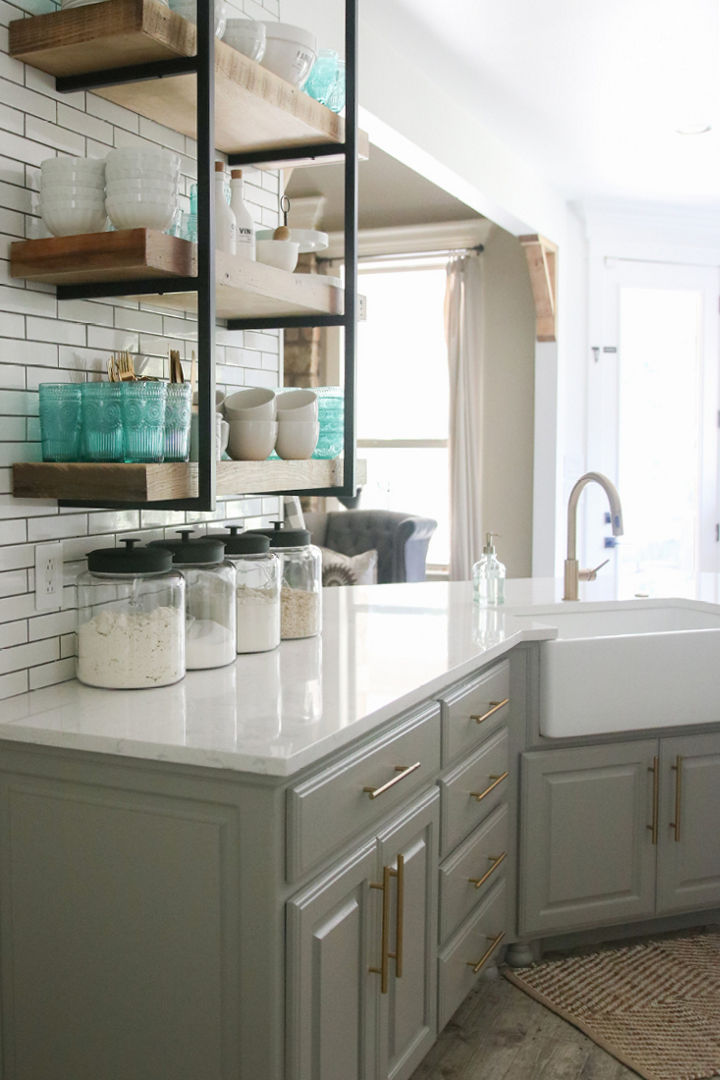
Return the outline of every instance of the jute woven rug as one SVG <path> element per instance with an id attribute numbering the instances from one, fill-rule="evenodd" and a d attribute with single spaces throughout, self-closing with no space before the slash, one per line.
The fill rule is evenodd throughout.
<path id="1" fill-rule="evenodd" d="M 606 1051 L 647 1080 L 702 1080 L 720 1075 L 720 932 L 706 930 L 639 943 L 605 948 L 592 953 L 577 953 L 521 969 L 502 969 L 506 978 L 557 1014 L 576 1026 Z"/>

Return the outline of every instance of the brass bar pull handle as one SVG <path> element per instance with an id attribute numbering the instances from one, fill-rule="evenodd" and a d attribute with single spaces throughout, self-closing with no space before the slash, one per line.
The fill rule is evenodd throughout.
<path id="1" fill-rule="evenodd" d="M 468 879 L 469 883 L 473 883 L 476 889 L 480 888 L 485 882 L 494 872 L 499 867 L 506 857 L 507 852 L 503 852 L 497 856 L 488 856 L 488 857 L 492 864 L 488 870 L 479 878 L 472 878 Z"/>
<path id="2" fill-rule="evenodd" d="M 480 801 L 490 793 L 503 781 L 508 777 L 509 773 L 507 770 L 500 775 L 496 774 L 490 774 L 489 779 L 493 782 L 483 791 L 479 793 L 471 792 L 470 796 Z"/>
<path id="3" fill-rule="evenodd" d="M 412 773 L 421 767 L 421 762 L 419 761 L 409 766 L 395 766 L 394 771 L 398 774 L 379 787 L 364 786 L 362 790 L 369 795 L 370 799 L 374 799 L 385 793 Z"/>
<path id="4" fill-rule="evenodd" d="M 481 715 L 473 714 L 470 715 L 470 719 L 479 724 L 485 721 L 496 712 L 509 703 L 509 698 L 506 698 L 501 701 L 493 701 L 489 702 L 490 707 L 488 711 Z"/>
<path id="5" fill-rule="evenodd" d="M 505 932 L 503 931 L 494 938 L 487 938 L 491 943 L 488 948 L 479 961 L 475 963 L 470 961 L 466 962 L 466 966 L 470 966 L 473 970 L 473 974 L 477 974 L 485 965 L 497 947 L 505 937 Z"/>
<path id="6" fill-rule="evenodd" d="M 397 856 L 397 870 L 391 870 L 391 874 L 394 874 L 397 878 L 396 903 L 396 950 L 394 956 L 397 979 L 402 977 L 403 959 L 404 929 L 404 857 L 401 853 Z"/>
<path id="7" fill-rule="evenodd" d="M 671 768 L 675 773 L 675 812 L 674 814 L 675 820 L 669 824 L 674 830 L 674 838 L 675 842 L 680 842 L 680 836 L 681 801 L 682 789 L 682 765 L 683 759 L 681 755 L 677 755 L 675 764 Z"/>
<path id="8" fill-rule="evenodd" d="M 368 971 L 381 975 L 381 993 L 385 995 L 388 991 L 388 975 L 390 954 L 389 949 L 390 883 L 389 879 L 392 872 L 390 868 L 384 866 L 382 883 L 371 883 L 369 887 L 382 890 L 383 894 L 382 907 L 381 938 L 381 958 L 380 967 L 370 967 Z"/>
<path id="9" fill-rule="evenodd" d="M 653 767 L 648 767 L 648 772 L 652 772 L 653 776 L 653 800 L 652 823 L 646 826 L 651 832 L 653 845 L 657 845 L 658 841 L 658 811 L 659 789 L 659 760 L 657 756 L 653 756 Z"/>

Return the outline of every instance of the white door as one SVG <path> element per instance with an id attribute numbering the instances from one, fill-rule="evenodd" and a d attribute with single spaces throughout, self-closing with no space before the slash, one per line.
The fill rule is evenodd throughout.
<path id="1" fill-rule="evenodd" d="M 654 586 L 674 591 L 695 580 L 699 573 L 719 570 L 718 559 L 718 304 L 720 277 L 717 269 L 606 258 L 601 276 L 602 310 L 594 321 L 599 340 L 591 342 L 588 408 L 588 466 L 605 472 L 617 483 L 623 505 L 625 532 L 614 553 L 603 546 L 610 531 L 598 518 L 604 511 L 602 492 L 593 492 L 587 502 L 585 559 L 593 566 L 609 555 L 623 591 L 645 593 Z"/>

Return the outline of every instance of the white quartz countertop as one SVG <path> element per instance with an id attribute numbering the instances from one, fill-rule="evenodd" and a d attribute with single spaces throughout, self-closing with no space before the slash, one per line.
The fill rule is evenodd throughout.
<path id="1" fill-rule="evenodd" d="M 274 652 L 242 656 L 225 668 L 191 672 L 175 686 L 145 690 L 100 690 L 73 681 L 0 702 L 0 739 L 41 745 L 275 776 L 289 776 L 500 656 L 522 641 L 551 639 L 556 633 L 543 610 L 561 600 L 561 584 L 550 579 L 508 580 L 504 607 L 482 611 L 473 606 L 471 583 L 428 583 L 324 589 L 322 637 L 283 642 Z M 516 620 L 512 611 L 538 611 L 537 620 Z M 593 600 L 616 599 L 605 597 L 594 582 Z M 705 599 L 717 602 L 714 584 Z"/>

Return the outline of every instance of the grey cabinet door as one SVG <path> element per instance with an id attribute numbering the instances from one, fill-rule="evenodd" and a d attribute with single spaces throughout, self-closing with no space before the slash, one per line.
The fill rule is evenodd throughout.
<path id="1" fill-rule="evenodd" d="M 439 812 L 439 793 L 435 789 L 419 800 L 378 839 L 379 864 L 403 875 L 391 877 L 389 945 L 391 953 L 401 952 L 401 963 L 391 958 L 387 994 L 380 994 L 379 1076 L 388 1080 L 403 1080 L 411 1075 L 435 1041 L 437 1030 L 437 832 Z"/>
<path id="2" fill-rule="evenodd" d="M 522 755 L 520 933 L 557 932 L 639 918 L 655 912 L 656 847 L 653 843 L 653 765 L 658 753 L 657 740 L 644 740 L 613 745 L 531 752 Z"/>
<path id="3" fill-rule="evenodd" d="M 375 842 L 370 842 L 287 903 L 287 995 L 286 1010 L 287 1080 L 376 1080 L 375 1045 L 377 993 L 376 977 L 368 972 L 376 959 L 372 912 L 376 904 L 370 893 L 370 885 L 376 878 L 377 856 Z"/>
<path id="4" fill-rule="evenodd" d="M 715 907 L 720 903 L 720 753 L 720 734 L 672 737 L 661 740 L 660 838 L 658 872 L 657 913 Z"/>

